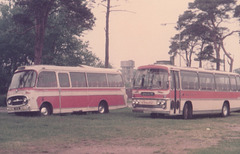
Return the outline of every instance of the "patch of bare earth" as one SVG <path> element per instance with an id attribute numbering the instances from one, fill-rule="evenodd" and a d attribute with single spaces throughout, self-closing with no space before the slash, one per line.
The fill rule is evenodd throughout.
<path id="1" fill-rule="evenodd" d="M 124 139 L 122 138 L 105 141 L 100 142 L 94 141 L 86 141 L 64 149 L 59 150 L 57 153 L 63 154 L 68 153 L 82 153 L 86 154 L 95 153 L 114 153 L 112 154 L 124 153 L 128 154 L 133 153 L 143 154 L 144 153 L 166 153 L 179 154 L 179 153 L 183 154 L 188 152 L 191 150 L 210 147 L 216 145 L 220 140 L 220 136 L 218 136 L 210 130 L 205 130 L 203 131 L 198 131 L 194 132 L 192 131 L 186 134 L 186 131 L 173 131 L 172 133 L 164 135 L 160 137 L 149 138 L 133 139 Z"/>

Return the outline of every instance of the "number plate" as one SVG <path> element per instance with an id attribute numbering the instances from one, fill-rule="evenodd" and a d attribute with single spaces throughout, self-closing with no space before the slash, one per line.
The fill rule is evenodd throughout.
<path id="1" fill-rule="evenodd" d="M 14 110 L 20 110 L 20 107 L 15 107 Z"/>
<path id="2" fill-rule="evenodd" d="M 139 103 L 139 104 L 144 105 L 156 105 L 156 100 L 141 100 Z"/>

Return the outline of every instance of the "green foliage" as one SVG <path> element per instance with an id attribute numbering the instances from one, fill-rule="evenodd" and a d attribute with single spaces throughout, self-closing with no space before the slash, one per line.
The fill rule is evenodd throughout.
<path id="1" fill-rule="evenodd" d="M 214 53 L 213 46 L 211 45 L 206 46 L 203 50 L 204 51 L 202 51 L 197 54 L 197 58 L 195 59 L 196 61 L 209 60 L 210 61 L 216 59 L 214 57 Z"/>
<path id="2" fill-rule="evenodd" d="M 12 19 L 13 14 L 16 12 L 22 11 L 18 8 L 12 9 L 8 6 L 6 5 L 2 5 L 1 7 L 0 5 L 0 10 L 2 15 L 0 18 L 0 52 L 1 56 L 0 57 L 0 93 L 2 93 L 6 92 L 9 83 L 11 79 L 12 74 L 17 67 L 21 65 L 26 65 L 31 64 L 31 62 L 33 58 L 33 43 L 32 39 L 33 35 L 34 34 L 29 31 L 22 35 L 23 30 L 21 26 L 20 28 Z"/>
<path id="3" fill-rule="evenodd" d="M 198 57 L 194 59 L 200 61 L 203 60 L 208 60 L 213 61 L 217 63 L 216 68 L 218 71 L 220 68 L 220 51 L 222 50 L 229 60 L 230 62 L 230 72 L 231 70 L 233 60 L 230 54 L 225 50 L 223 42 L 225 38 L 233 34 L 233 32 L 229 33 L 229 29 L 222 24 L 227 21 L 233 17 L 233 12 L 236 6 L 236 0 L 196 0 L 189 4 L 189 9 L 179 16 L 178 22 L 178 27 L 175 29 L 179 30 L 179 34 L 176 34 L 172 39 L 172 43 L 170 47 L 170 54 L 175 55 L 180 50 L 185 51 L 187 64 L 191 61 L 193 53 Z M 213 52 L 206 54 L 206 51 L 211 51 L 206 48 L 213 47 L 213 51 L 215 52 L 215 59 L 213 59 Z M 204 56 L 208 55 L 211 54 L 211 56 L 205 59 Z"/>
<path id="4" fill-rule="evenodd" d="M 45 36 L 42 59 L 43 64 L 76 66 L 82 64 L 101 67 L 104 65 L 98 57 L 88 49 L 88 42 L 84 42 L 80 39 L 84 30 L 91 29 L 94 23 L 94 16 L 86 6 L 87 5 L 86 1 L 79 0 L 73 1 L 54 0 L 54 5 L 52 5 L 50 14 L 48 16 L 48 23 L 46 23 Z M 31 0 L 33 1 L 17 1 L 19 5 L 0 5 L 0 77 L 0 93 L 6 93 L 9 84 L 13 73 L 19 66 L 32 64 L 34 60 L 35 32 L 35 20 L 32 10 L 39 11 L 41 5 L 37 3 L 48 2 L 48 1 Z M 29 8 L 23 7 L 25 2 L 28 2 Z M 70 8 L 75 11 L 69 10 Z"/>

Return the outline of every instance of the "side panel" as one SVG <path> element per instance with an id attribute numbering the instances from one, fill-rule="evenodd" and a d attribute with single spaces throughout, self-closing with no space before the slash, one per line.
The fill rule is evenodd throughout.
<path id="1" fill-rule="evenodd" d="M 230 110 L 232 111 L 236 110 L 235 111 L 240 109 L 240 96 L 239 92 L 224 92 L 206 91 L 182 91 L 182 102 L 191 101 L 193 106 L 193 114 L 209 113 L 213 113 L 215 112 L 220 113 L 224 102 L 227 101 L 230 103 Z"/>
<path id="2" fill-rule="evenodd" d="M 52 104 L 53 108 L 54 109 L 58 109 L 60 108 L 59 97 L 59 89 L 37 89 L 34 94 L 35 98 L 36 96 L 36 101 L 39 109 L 40 107 L 41 106 L 43 102 L 48 102 Z M 34 101 L 33 103 L 35 103 Z"/>
<path id="3" fill-rule="evenodd" d="M 98 107 L 98 106 L 101 101 L 105 101 L 107 102 L 109 106 L 121 106 L 126 105 L 125 96 L 123 95 L 125 95 L 122 91 L 122 90 L 118 88 L 116 89 L 112 88 L 112 89 L 105 88 L 107 89 L 89 89 L 89 107 Z"/>

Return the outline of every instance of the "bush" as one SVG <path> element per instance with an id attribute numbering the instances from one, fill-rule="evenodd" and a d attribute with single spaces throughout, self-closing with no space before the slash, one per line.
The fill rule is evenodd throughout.
<path id="1" fill-rule="evenodd" d="M 4 106 L 5 108 L 6 104 L 6 95 L 0 94 L 0 106 Z"/>

